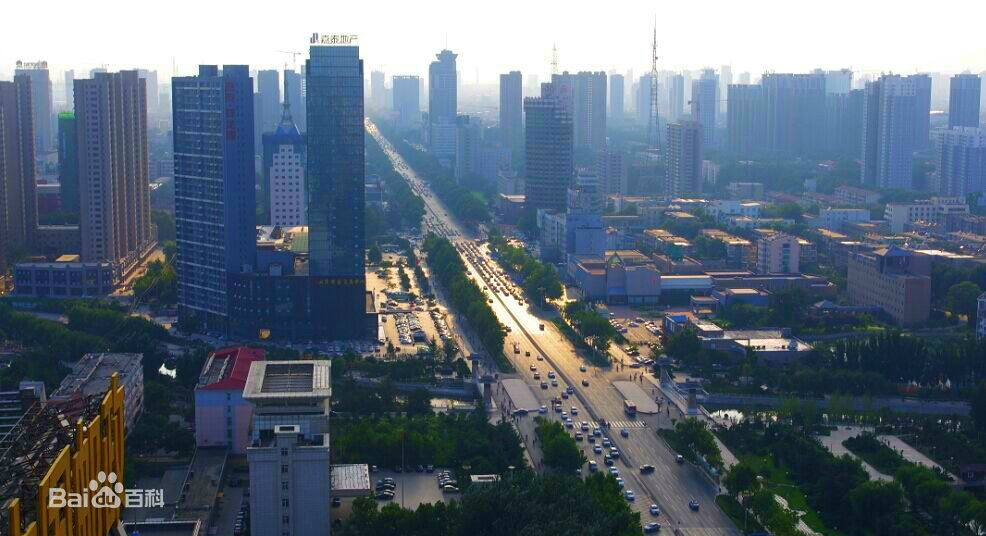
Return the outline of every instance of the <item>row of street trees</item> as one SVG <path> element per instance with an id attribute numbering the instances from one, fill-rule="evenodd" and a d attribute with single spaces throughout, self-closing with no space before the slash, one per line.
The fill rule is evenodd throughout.
<path id="1" fill-rule="evenodd" d="M 484 294 L 469 276 L 457 250 L 448 239 L 429 234 L 424 241 L 424 249 L 430 269 L 446 290 L 453 307 L 466 318 L 472 328 L 478 335 L 484 347 L 497 361 L 502 370 L 509 370 L 510 366 L 503 356 L 503 346 L 506 334 L 501 324 L 487 302 Z"/>
<path id="2" fill-rule="evenodd" d="M 491 248 L 496 252 L 498 261 L 506 268 L 520 274 L 522 278 L 521 285 L 525 293 L 533 302 L 541 303 L 546 299 L 554 300 L 562 297 L 563 287 L 558 273 L 553 266 L 543 264 L 522 248 L 510 245 L 502 235 L 496 234 L 490 237 Z"/>
<path id="3" fill-rule="evenodd" d="M 587 341 L 592 349 L 597 353 L 597 357 L 601 357 L 608 363 L 608 350 L 610 343 L 619 336 L 617 330 L 597 311 L 590 305 L 580 301 L 573 301 L 567 303 L 563 308 L 562 313 L 566 320 L 583 340 Z"/>

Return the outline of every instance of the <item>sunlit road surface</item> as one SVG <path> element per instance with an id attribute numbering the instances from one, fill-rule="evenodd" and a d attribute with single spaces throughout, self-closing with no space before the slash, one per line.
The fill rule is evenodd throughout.
<path id="1" fill-rule="evenodd" d="M 381 145 L 396 169 L 424 200 L 427 212 L 425 219 L 429 230 L 453 241 L 474 280 L 482 287 L 487 286 L 494 301 L 490 304 L 502 324 L 510 328 L 505 344 L 505 352 L 518 371 L 510 376 L 524 378 L 548 410 L 547 417 L 558 420 L 561 415 L 552 411 L 550 401 L 571 384 L 576 394 L 561 403 L 566 414 L 575 406 L 579 414 L 571 416 L 577 431 L 579 422 L 588 421 L 592 427 L 602 420 L 612 423 L 611 427 L 602 431 L 622 453 L 615 464 L 626 483 L 625 488 L 635 491 L 636 500 L 631 503 L 633 510 L 640 512 L 643 524 L 657 520 L 668 534 L 675 529 L 686 535 L 736 535 L 741 534 L 715 504 L 716 487 L 693 466 L 675 464 L 675 456 L 656 435 L 657 426 L 670 426 L 670 419 L 679 417 L 672 408 L 671 415 L 640 415 L 635 419 L 628 419 L 623 411 L 623 398 L 611 383 L 616 380 L 629 380 L 632 373 L 638 373 L 644 369 L 626 369 L 622 372 L 594 367 L 579 355 L 548 319 L 543 319 L 514 296 L 518 291 L 480 244 L 480 240 L 455 222 L 438 199 L 407 165 L 371 122 L 367 121 L 367 130 Z M 607 471 L 602 454 L 594 454 L 591 445 L 585 439 L 579 444 L 588 459 L 597 461 L 600 471 Z M 645 475 L 640 474 L 639 467 L 644 464 L 654 465 L 655 472 Z M 647 510 L 652 503 L 659 506 L 662 514 L 653 517 Z M 701 503 L 699 512 L 691 511 L 687 504 L 693 499 Z M 558 386 L 552 386 L 547 374 L 549 370 L 556 372 Z M 532 433 L 532 426 L 526 422 L 519 425 L 523 432 Z M 531 364 L 537 368 L 541 380 L 534 380 Z M 645 381 L 640 387 L 650 393 L 651 385 Z M 503 292 L 496 291 L 491 283 L 495 280 Z M 621 428 L 626 428 L 629 437 L 621 437 Z M 546 390 L 541 388 L 541 381 L 549 382 Z M 521 420 L 533 420 L 535 412 Z"/>

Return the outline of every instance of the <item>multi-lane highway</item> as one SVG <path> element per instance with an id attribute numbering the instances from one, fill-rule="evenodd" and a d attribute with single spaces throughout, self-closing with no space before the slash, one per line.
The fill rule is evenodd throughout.
<path id="1" fill-rule="evenodd" d="M 691 465 L 675 463 L 675 456 L 656 435 L 657 426 L 670 426 L 670 419 L 680 417 L 675 410 L 657 415 L 639 415 L 634 419 L 627 418 L 623 409 L 624 398 L 612 385 L 613 381 L 635 379 L 630 376 L 640 374 L 642 369 L 625 369 L 621 372 L 591 366 L 555 328 L 551 322 L 542 318 L 529 304 L 511 279 L 489 256 L 489 252 L 482 240 L 457 224 L 441 203 L 372 124 L 368 121 L 367 130 L 380 144 L 398 171 L 425 202 L 427 213 L 425 219 L 430 231 L 451 239 L 474 279 L 487 290 L 491 306 L 499 319 L 508 329 L 505 350 L 517 373 L 500 376 L 524 378 L 547 410 L 546 418 L 561 419 L 561 413 L 552 410 L 551 401 L 571 385 L 575 393 L 567 399 L 561 400 L 565 415 L 574 421 L 573 435 L 583 420 L 593 427 L 604 420 L 611 425 L 601 431 L 622 454 L 614 463 L 627 488 L 637 494 L 630 507 L 640 512 L 643 523 L 659 521 L 666 529 L 679 529 L 682 535 L 731 535 L 740 533 L 714 503 L 717 487 Z M 593 453 L 593 445 L 584 439 L 579 443 L 588 459 L 596 461 L 601 472 L 607 470 L 602 454 Z M 521 418 L 520 429 L 532 441 L 532 416 Z M 651 516 L 648 506 L 655 503 L 661 510 L 660 516 Z M 655 471 L 642 475 L 639 468 L 645 464 L 654 465 Z M 700 503 L 699 511 L 691 511 L 688 504 L 692 499 Z M 639 385 L 647 392 L 651 392 L 651 383 L 644 381 Z M 557 386 L 547 376 L 548 371 L 554 372 Z M 540 377 L 535 380 L 533 366 Z M 576 415 L 571 414 L 571 407 L 576 407 Z M 626 438 L 620 434 L 625 427 Z"/>

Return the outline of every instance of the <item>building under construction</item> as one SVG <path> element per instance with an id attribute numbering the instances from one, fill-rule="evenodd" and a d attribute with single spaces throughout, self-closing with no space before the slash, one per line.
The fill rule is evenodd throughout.
<path id="1" fill-rule="evenodd" d="M 25 402 L 26 410 L 0 442 L 0 536 L 60 536 L 124 534 L 120 521 L 120 507 L 59 508 L 51 507 L 47 499 L 50 489 L 61 488 L 67 493 L 82 493 L 92 481 L 97 481 L 97 475 L 114 473 L 119 481 L 123 480 L 124 454 L 124 389 L 114 374 L 105 394 L 86 397 L 81 413 L 73 422 L 58 409 L 38 399 Z"/>

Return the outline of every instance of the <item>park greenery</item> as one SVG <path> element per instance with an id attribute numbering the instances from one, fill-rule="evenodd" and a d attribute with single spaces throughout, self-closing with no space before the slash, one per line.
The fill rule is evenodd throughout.
<path id="1" fill-rule="evenodd" d="M 598 360 L 605 364 L 609 364 L 608 351 L 610 343 L 617 338 L 619 334 L 606 318 L 601 315 L 596 309 L 582 301 L 572 301 L 565 304 L 562 310 L 564 318 L 576 333 L 593 349 Z"/>
<path id="2" fill-rule="evenodd" d="M 496 483 L 480 486 L 470 486 L 455 501 L 422 504 L 415 510 L 404 509 L 393 503 L 379 508 L 372 498 L 360 498 L 353 502 L 353 516 L 334 533 L 344 536 L 388 536 L 394 534 L 409 536 L 497 536 L 506 534 L 556 536 L 581 536 L 600 535 L 627 536 L 640 534 L 640 514 L 631 511 L 613 476 L 595 473 L 584 480 L 572 476 L 555 473 L 539 475 L 527 470 L 510 471 Z"/>
<path id="3" fill-rule="evenodd" d="M 496 361 L 501 370 L 511 370 L 510 366 L 503 354 L 505 331 L 487 302 L 485 295 L 469 276 L 458 252 L 448 239 L 429 234 L 425 239 L 423 248 L 426 253 L 429 267 L 445 289 L 452 307 L 465 317 L 471 327 L 478 335 L 485 349 Z"/>
<path id="4" fill-rule="evenodd" d="M 543 454 L 543 461 L 546 466 L 565 472 L 573 473 L 588 461 L 574 440 L 560 423 L 539 417 L 535 417 L 536 433 L 540 442 L 540 447 Z"/>
<path id="5" fill-rule="evenodd" d="M 981 502 L 968 500 L 968 494 L 952 491 L 933 471 L 908 465 L 899 469 L 895 482 L 871 482 L 858 461 L 848 456 L 835 457 L 805 432 L 809 429 L 782 422 L 749 420 L 720 431 L 719 437 L 742 462 L 754 469 L 760 478 L 752 482 L 746 469 L 735 466 L 732 470 L 746 474 L 727 475 L 725 482 L 730 493 L 754 492 L 752 510 L 773 530 L 770 518 L 774 513 L 765 498 L 757 499 L 756 487 L 784 497 L 793 509 L 804 510 L 799 504 L 803 496 L 807 514 L 801 519 L 813 529 L 827 534 L 831 529 L 846 533 L 869 535 L 963 534 L 963 524 L 973 521 L 982 526 L 986 512 Z M 949 513 L 932 511 L 936 507 Z M 910 500 L 904 501 L 905 493 Z"/>
<path id="6" fill-rule="evenodd" d="M 882 442 L 872 433 L 866 432 L 844 440 L 843 444 L 848 450 L 880 472 L 889 475 L 895 475 L 898 469 L 909 463 L 902 456 Z"/>
<path id="7" fill-rule="evenodd" d="M 177 251 L 175 241 L 164 242 L 162 247 L 165 254 L 165 261 L 156 260 L 149 263 L 144 274 L 134 280 L 133 285 L 134 299 L 141 303 L 148 303 L 154 308 L 160 305 L 173 306 L 177 304 L 177 274 L 173 266 L 175 255 Z"/>
<path id="8" fill-rule="evenodd" d="M 335 463 L 366 463 L 386 467 L 400 466 L 403 458 L 405 466 L 430 464 L 458 471 L 468 465 L 467 474 L 502 474 L 510 467 L 523 468 L 525 463 L 520 442 L 510 423 L 490 424 L 482 413 L 456 414 L 433 414 L 429 413 L 403 417 L 392 417 L 337 419 L 333 421 L 332 449 Z"/>
<path id="9" fill-rule="evenodd" d="M 713 435 L 704 422 L 693 418 L 687 418 L 675 423 L 674 429 L 662 429 L 658 432 L 671 448 L 681 455 L 687 460 L 694 463 L 701 459 L 718 470 L 722 470 L 724 466 L 720 450 Z"/>
<path id="10" fill-rule="evenodd" d="M 505 268 L 519 274 L 522 280 L 521 285 L 525 293 L 533 303 L 542 303 L 545 299 L 554 300 L 562 297 L 563 287 L 558 272 L 553 266 L 542 263 L 521 247 L 510 245 L 505 238 L 498 234 L 490 236 L 490 248 L 495 252 L 497 261 Z"/>
<path id="11" fill-rule="evenodd" d="M 395 149 L 407 163 L 411 167 L 430 184 L 432 190 L 441 198 L 452 214 L 464 223 L 471 226 L 491 221 L 491 217 L 486 201 L 481 194 L 460 185 L 449 168 L 442 166 L 434 156 L 412 147 L 408 142 L 381 124 L 380 131 L 392 144 Z"/>

